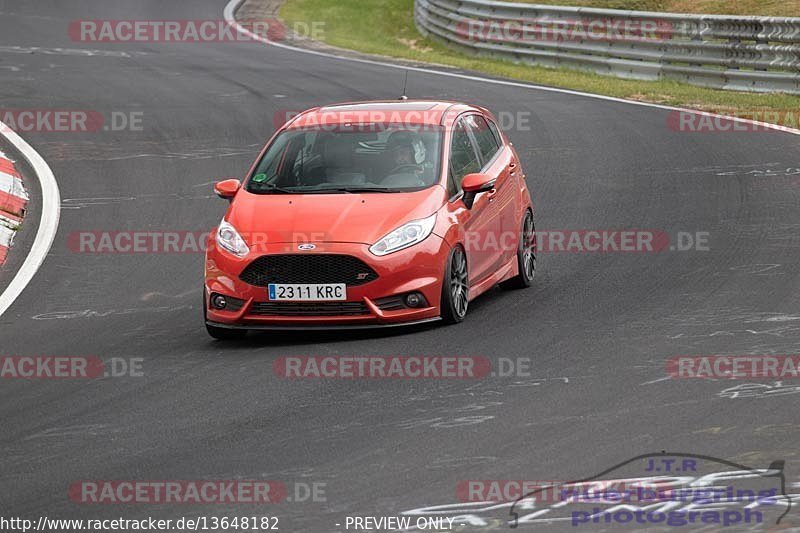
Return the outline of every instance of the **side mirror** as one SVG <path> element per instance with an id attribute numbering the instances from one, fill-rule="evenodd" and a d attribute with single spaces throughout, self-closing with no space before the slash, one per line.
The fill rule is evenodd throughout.
<path id="1" fill-rule="evenodd" d="M 214 192 L 221 198 L 231 200 L 236 194 L 240 188 L 241 185 L 239 180 L 235 179 L 228 179 L 223 181 L 217 182 L 214 186 Z"/>
<path id="2" fill-rule="evenodd" d="M 462 199 L 468 209 L 472 208 L 475 198 L 479 193 L 489 191 L 493 189 L 495 182 L 494 178 L 486 174 L 476 173 L 466 175 L 463 179 L 461 186 L 464 193 Z"/>

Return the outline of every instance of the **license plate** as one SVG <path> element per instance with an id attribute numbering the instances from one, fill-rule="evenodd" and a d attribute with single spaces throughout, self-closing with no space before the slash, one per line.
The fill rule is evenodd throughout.
<path id="1" fill-rule="evenodd" d="M 339 284 L 268 284 L 269 301 L 342 301 L 346 300 L 346 284 L 343 283 Z"/>

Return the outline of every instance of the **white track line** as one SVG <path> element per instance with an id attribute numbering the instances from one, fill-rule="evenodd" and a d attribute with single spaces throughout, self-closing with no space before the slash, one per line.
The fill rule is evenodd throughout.
<path id="1" fill-rule="evenodd" d="M 0 132 L 25 158 L 33 168 L 34 172 L 40 183 L 42 192 L 42 212 L 38 230 L 32 247 L 22 266 L 6 289 L 0 296 L 0 318 L 27 286 L 38 270 L 49 252 L 57 232 L 60 214 L 60 193 L 53 172 L 43 158 L 23 139 L 0 121 Z"/>
<path id="2" fill-rule="evenodd" d="M 269 40 L 251 32 L 237 23 L 235 13 L 238 8 L 245 0 L 230 0 L 224 9 L 223 15 L 226 21 L 233 26 L 241 33 L 255 40 L 269 45 L 302 53 L 340 60 L 380 66 L 391 68 L 487 83 L 578 96 L 673 111 L 679 111 L 756 125 L 800 136 L 800 129 L 796 129 L 742 118 L 677 107 L 631 100 L 565 89 L 556 88 L 520 82 L 501 80 L 424 68 L 407 66 L 366 59 L 348 57 L 296 47 Z"/>

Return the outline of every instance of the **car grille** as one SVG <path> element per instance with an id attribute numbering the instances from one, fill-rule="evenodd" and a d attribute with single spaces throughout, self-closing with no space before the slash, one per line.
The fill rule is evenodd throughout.
<path id="1" fill-rule="evenodd" d="M 288 254 L 286 255 L 267 255 L 259 257 L 249 264 L 240 275 L 241 280 L 251 285 L 264 287 L 271 283 L 286 284 L 317 284 L 344 283 L 348 286 L 356 286 L 365 284 L 378 278 L 378 274 L 361 260 L 355 257 L 347 255 L 325 254 Z"/>
<path id="2" fill-rule="evenodd" d="M 383 311 L 392 311 L 406 309 L 407 307 L 404 302 L 402 295 L 396 295 L 378 299 L 375 300 L 375 304 Z"/>
<path id="3" fill-rule="evenodd" d="M 327 316 L 350 315 L 363 315 L 370 314 L 367 305 L 363 302 L 263 302 L 253 303 L 249 314 L 256 315 L 283 316 Z"/>

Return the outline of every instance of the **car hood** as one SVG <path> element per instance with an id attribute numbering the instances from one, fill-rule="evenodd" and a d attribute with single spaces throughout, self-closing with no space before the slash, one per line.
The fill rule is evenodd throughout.
<path id="1" fill-rule="evenodd" d="M 406 222 L 427 217 L 437 211 L 446 202 L 446 191 L 439 185 L 420 191 L 404 193 L 275 194 L 259 195 L 240 190 L 231 205 L 226 218 L 237 230 L 250 246 L 269 243 L 341 242 L 371 244 Z"/>

